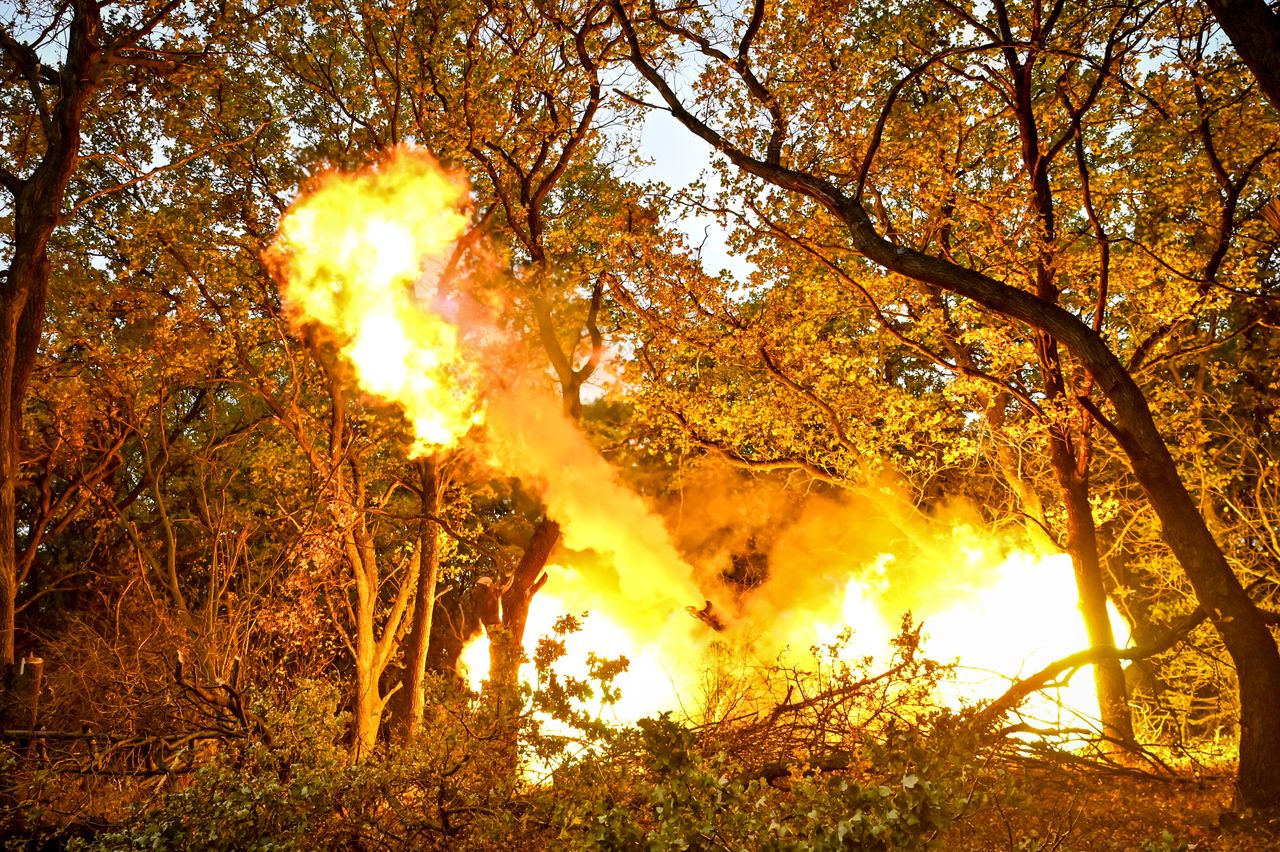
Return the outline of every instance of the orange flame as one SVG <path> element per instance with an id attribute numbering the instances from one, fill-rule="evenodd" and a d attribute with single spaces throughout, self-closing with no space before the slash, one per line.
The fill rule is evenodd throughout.
<path id="1" fill-rule="evenodd" d="M 401 405 L 413 430 L 415 454 L 454 445 L 476 425 L 485 423 L 494 462 L 539 490 L 550 515 L 560 522 L 574 565 L 551 569 L 551 584 L 533 600 L 526 635 L 531 646 L 560 614 L 590 612 L 581 632 L 568 641 L 570 662 L 584 668 L 586 653 L 628 657 L 633 667 L 620 681 L 624 701 L 615 714 L 625 722 L 690 701 L 714 643 L 723 639 L 752 644 L 759 659 L 828 642 L 846 625 L 855 630 L 851 654 L 882 654 L 905 608 L 925 622 L 930 656 L 1005 675 L 1032 670 L 1048 659 L 1086 647 L 1069 566 L 1062 559 L 1003 552 L 996 541 L 968 527 L 925 554 L 866 552 L 840 536 L 861 535 L 861 517 L 814 517 L 806 544 L 800 522 L 773 546 L 769 579 L 734 607 L 728 637 L 713 633 L 684 610 L 706 596 L 658 516 L 622 482 L 545 390 L 540 373 L 489 382 L 483 354 L 463 345 L 462 329 L 449 318 L 439 280 L 447 256 L 466 227 L 466 187 L 418 150 L 403 148 L 356 174 L 331 176 L 289 210 L 268 257 L 282 273 L 282 296 L 298 324 L 319 324 L 331 334 L 365 390 Z M 1080 672 L 1062 701 L 1082 714 L 1097 715 L 1088 677 Z M 953 700 L 987 698 L 1004 688 L 999 679 L 958 685 Z M 476 683 L 487 672 L 488 649 L 476 643 L 464 655 Z M 480 336 L 497 337 L 495 324 Z"/>
<path id="2" fill-rule="evenodd" d="M 319 324 L 333 336 L 365 390 L 401 405 L 413 429 L 415 455 L 452 445 L 482 418 L 474 366 L 462 353 L 458 328 L 432 307 L 439 302 L 438 278 L 448 253 L 467 225 L 461 209 L 466 197 L 466 184 L 450 177 L 429 157 L 413 148 L 399 148 L 386 160 L 352 175 L 333 175 L 293 205 L 280 224 L 279 235 L 269 255 L 282 271 L 282 296 L 299 324 Z"/>
<path id="3" fill-rule="evenodd" d="M 610 714 L 620 722 L 631 722 L 667 709 L 697 712 L 698 685 L 703 672 L 714 663 L 714 642 L 750 647 L 756 659 L 766 664 L 780 657 L 789 664 L 803 666 L 810 647 L 831 644 L 846 627 L 854 632 L 843 652 L 847 659 L 866 657 L 885 658 L 897 629 L 902 603 L 916 598 L 915 618 L 925 624 L 925 653 L 938 661 L 959 663 L 955 679 L 942 684 L 939 699 L 953 706 L 996 698 L 1009 686 L 1011 677 L 1030 674 L 1053 660 L 1089 646 L 1078 608 L 1071 560 L 1064 555 L 1039 556 L 1023 551 L 1003 552 L 994 538 L 983 542 L 977 530 L 962 529 L 944 577 L 932 578 L 951 590 L 944 596 L 891 589 L 896 557 L 886 553 L 826 594 L 787 601 L 782 609 L 771 606 L 771 583 L 788 584 L 787 570 L 758 590 L 756 606 L 746 608 L 725 634 L 715 634 L 693 619 L 656 623 L 636 618 L 626 599 L 607 588 L 593 588 L 593 577 L 571 568 L 553 567 L 548 587 L 531 601 L 526 637 L 529 652 L 561 614 L 588 612 L 579 632 L 568 638 L 563 671 L 580 677 L 585 674 L 587 653 L 607 657 L 626 656 L 632 667 L 616 681 L 622 697 Z M 1021 711 L 1031 717 L 1064 727 L 1097 724 L 1098 706 L 1090 668 L 1084 667 L 1050 693 L 1027 699 Z M 472 688 L 479 690 L 488 672 L 488 645 L 483 636 L 466 647 L 462 661 Z M 1127 627 L 1113 610 L 1113 627 L 1122 646 L 1127 640 Z"/>

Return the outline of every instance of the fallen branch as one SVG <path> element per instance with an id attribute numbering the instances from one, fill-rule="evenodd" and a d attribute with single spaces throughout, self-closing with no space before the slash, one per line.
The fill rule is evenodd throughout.
<path id="1" fill-rule="evenodd" d="M 1012 710 L 1031 694 L 1047 687 L 1056 681 L 1064 674 L 1084 666 L 1115 659 L 1131 661 L 1145 659 L 1167 651 L 1183 640 L 1190 632 L 1208 618 L 1208 612 L 1202 607 L 1198 607 L 1182 619 L 1162 637 L 1149 645 L 1126 649 L 1110 647 L 1092 647 L 1072 654 L 1051 663 L 1038 672 L 1026 678 L 1014 682 L 1006 692 L 990 704 L 979 714 L 978 719 L 984 722 L 993 722 Z"/>
<path id="2" fill-rule="evenodd" d="M 758 779 L 770 784 L 784 777 L 788 777 L 797 770 L 806 777 L 823 772 L 829 772 L 847 769 L 852 765 L 853 759 L 851 753 L 838 751 L 825 756 L 803 760 L 777 761 L 768 763 L 756 769 L 739 774 L 734 780 L 738 782 L 745 782 Z"/>
<path id="3" fill-rule="evenodd" d="M 239 690 L 239 679 L 240 661 L 238 657 L 233 660 L 230 681 L 208 685 L 201 685 L 185 677 L 183 654 L 178 652 L 174 674 L 175 681 L 189 699 L 208 717 L 223 723 L 233 722 L 246 732 L 251 731 L 269 748 L 274 747 L 274 740 L 263 718 L 248 707 L 243 695 Z"/>
<path id="4" fill-rule="evenodd" d="M 1210 617 L 1206 607 L 1199 606 L 1181 619 L 1163 636 L 1148 645 L 1125 649 L 1101 647 L 1088 648 L 1055 661 L 1031 676 L 1017 681 L 1002 695 L 985 708 L 978 716 L 979 721 L 993 722 L 1013 709 L 1031 694 L 1052 685 L 1064 674 L 1084 666 L 1114 659 L 1129 661 L 1146 659 L 1169 650 L 1183 640 L 1193 630 Z M 1257 611 L 1265 623 L 1273 626 L 1280 625 L 1280 614 L 1257 607 Z M 1256 581 L 1245 590 L 1250 592 L 1260 581 Z"/>
<path id="5" fill-rule="evenodd" d="M 915 644 L 908 648 L 900 662 L 885 671 L 864 678 L 856 682 L 823 692 L 810 698 L 792 702 L 790 689 L 785 700 L 774 707 L 769 716 L 769 722 L 772 723 L 785 713 L 798 712 L 834 699 L 856 694 L 875 684 L 891 679 L 915 662 Z M 916 626 L 912 634 L 914 640 L 918 643 L 923 624 Z"/>
<path id="6" fill-rule="evenodd" d="M 191 732 L 159 735 L 125 734 L 116 734 L 105 732 L 76 732 L 20 729 L 18 730 L 0 730 L 0 740 L 21 741 L 34 739 L 64 741 L 102 742 L 116 744 L 136 744 L 159 741 L 179 745 L 198 740 L 246 739 L 248 734 L 220 729 L 203 729 Z"/>

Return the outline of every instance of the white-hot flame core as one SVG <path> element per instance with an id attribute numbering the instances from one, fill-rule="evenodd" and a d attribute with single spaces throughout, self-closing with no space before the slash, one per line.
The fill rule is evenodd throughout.
<path id="1" fill-rule="evenodd" d="M 549 582 L 532 600 L 526 624 L 525 645 L 531 656 L 538 640 L 553 635 L 556 621 L 564 614 L 580 617 L 580 630 L 564 636 L 565 655 L 554 667 L 558 673 L 582 679 L 589 677 L 589 655 L 606 660 L 626 657 L 629 667 L 612 682 L 620 691 L 620 701 L 611 707 L 601 707 L 605 718 L 627 723 L 678 707 L 693 691 L 712 639 L 703 625 L 688 616 L 684 609 L 666 611 L 665 620 L 655 621 L 643 616 L 637 622 L 624 597 L 611 593 L 577 567 L 548 566 Z M 483 634 L 465 647 L 461 662 L 472 690 L 480 691 L 489 669 L 489 642 Z M 535 674 L 531 663 L 522 667 L 521 676 L 526 683 L 534 684 Z"/>
<path id="2" fill-rule="evenodd" d="M 446 174 L 429 158 L 414 149 L 400 148 L 376 167 L 353 174 L 331 176 L 310 193 L 299 199 L 284 217 L 271 255 L 283 273 L 282 296 L 298 324 L 322 326 L 354 369 L 361 388 L 400 405 L 413 428 L 415 455 L 453 445 L 482 419 L 477 365 L 462 348 L 458 326 L 431 309 L 438 283 L 426 273 L 439 267 L 468 223 L 460 209 L 465 199 L 465 185 Z"/>
<path id="3" fill-rule="evenodd" d="M 729 636 L 717 636 L 693 618 L 646 626 L 644 619 L 634 623 L 624 598 L 593 591 L 593 582 L 576 569 L 553 567 L 549 588 L 535 597 L 529 613 L 526 647 L 531 651 L 538 638 L 550 635 L 557 616 L 589 612 L 580 631 L 566 640 L 566 656 L 556 669 L 581 678 L 587 674 L 587 655 L 628 657 L 632 669 L 615 681 L 623 693 L 611 716 L 621 722 L 632 722 L 665 710 L 695 710 L 697 680 L 712 661 L 713 640 L 749 636 L 762 648 L 776 648 L 789 663 L 801 663 L 811 647 L 832 644 L 846 627 L 853 630 L 852 640 L 843 650 L 847 659 L 873 657 L 885 661 L 901 615 L 885 597 L 893 574 L 893 558 L 883 554 L 863 576 L 850 578 L 844 588 L 833 590 L 836 616 L 825 621 L 801 606 L 773 614 L 768 624 L 737 622 Z M 995 698 L 1006 690 L 1012 677 L 1031 674 L 1054 660 L 1088 647 L 1069 557 L 1061 555 L 1042 557 L 1015 551 L 994 566 L 975 564 L 991 555 L 977 549 L 965 555 L 975 562 L 968 573 L 983 580 L 981 586 L 961 583 L 950 602 L 935 598 L 913 615 L 925 624 L 925 653 L 938 661 L 960 663 L 954 680 L 943 683 L 939 698 L 952 706 Z M 1030 698 L 1022 709 L 1028 716 L 1066 726 L 1095 725 L 1099 710 L 1091 670 L 1086 666 L 1050 694 Z M 480 690 L 488 670 L 488 642 L 481 637 L 464 650 L 464 664 L 473 689 Z M 1113 610 L 1113 625 L 1119 645 L 1127 642 L 1127 627 Z M 528 666 L 521 674 L 531 684 L 534 674 Z"/>

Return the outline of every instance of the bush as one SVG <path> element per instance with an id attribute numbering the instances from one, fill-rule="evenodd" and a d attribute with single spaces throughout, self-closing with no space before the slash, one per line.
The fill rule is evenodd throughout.
<path id="1" fill-rule="evenodd" d="M 823 768 L 801 761 L 785 769 L 771 765 L 752 772 L 728 760 L 724 752 L 702 752 L 692 731 L 665 717 L 640 722 L 639 730 L 646 770 L 639 803 L 576 802 L 580 810 L 568 816 L 565 839 L 576 848 L 678 849 L 719 848 L 772 850 L 803 849 L 920 849 L 970 805 L 963 797 L 961 765 L 917 733 L 904 730 L 891 732 L 887 740 L 857 756 L 826 761 Z"/>
<path id="2" fill-rule="evenodd" d="M 846 662 L 839 646 L 819 649 L 805 666 L 744 666 L 716 679 L 716 688 L 736 712 L 683 723 L 666 714 L 624 729 L 610 728 L 583 709 L 594 699 L 615 699 L 611 683 L 626 661 L 595 660 L 586 680 L 553 674 L 563 645 L 553 636 L 536 652 L 537 683 L 519 687 L 519 695 L 472 695 L 435 682 L 425 734 L 409 745 L 384 748 L 359 764 L 351 762 L 346 744 L 348 722 L 338 690 L 324 682 L 305 682 L 286 706 L 258 708 L 275 736 L 272 744 L 229 745 L 151 808 L 138 809 L 129 821 L 77 849 L 285 850 L 327 848 L 399 848 L 504 849 L 508 848 L 743 849 L 899 849 L 924 847 L 946 826 L 982 800 L 973 794 L 978 740 L 963 719 L 930 709 L 927 697 L 943 670 L 917 657 L 918 635 L 905 624 L 894 661 L 874 674 L 869 660 Z M 520 757 L 547 771 L 536 780 L 521 775 Z M 564 619 L 560 631 L 576 629 L 575 619 Z"/>

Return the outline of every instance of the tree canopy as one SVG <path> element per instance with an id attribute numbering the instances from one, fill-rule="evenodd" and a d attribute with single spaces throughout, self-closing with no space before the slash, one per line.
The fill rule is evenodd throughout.
<path id="1" fill-rule="evenodd" d="M 1276 378 L 1280 152 L 1280 22 L 1263 2 L 1130 2 L 648 3 L 619 0 L 233 1 L 215 5 L 17 2 L 0 11 L 0 262 L 0 756 L 16 770 L 0 787 L 6 832 L 66 831 L 40 808 L 92 812 L 99 788 L 44 789 L 45 772 L 132 778 L 138 809 L 92 842 L 215 845 L 228 817 L 207 809 L 209 790 L 256 812 L 237 842 L 386 843 L 666 846 L 697 837 L 731 846 L 769 835 L 782 848 L 915 848 L 981 816 L 1028 747 L 1009 720 L 1029 696 L 1090 665 L 1097 710 L 1032 734 L 1089 764 L 1166 775 L 1225 741 L 1237 809 L 1266 812 L 1280 800 Z M 970 706 L 948 698 L 951 655 L 930 619 L 995 589 L 1015 550 L 1036 566 L 1067 559 L 1082 632 L 1069 657 L 1003 672 L 1013 685 Z M 687 187 L 663 183 L 645 134 L 655 113 L 710 165 Z M 653 665 L 682 700 L 626 719 L 627 672 Z M 330 187 L 354 187 L 322 235 L 287 224 Z M 365 278 L 444 330 L 417 338 L 350 277 Z M 691 222 L 711 222 L 737 270 L 710 270 Z M 610 629 L 630 637 L 621 660 L 599 645 L 571 671 L 575 634 L 600 644 Z M 308 311 L 292 282 L 305 256 L 326 310 Z M 461 424 L 446 437 L 423 431 L 421 413 L 458 409 Z M 429 244 L 405 241 L 440 210 L 457 228 Z M 388 815 L 385 826 L 331 820 L 354 807 Z M 140 800 L 148 776 L 170 779 L 163 802 Z M 1057 612 L 1052 595 L 997 606 Z M 406 373 L 393 394 L 369 374 Z M 355 332 L 335 325 L 333 314 L 367 317 Z"/>

